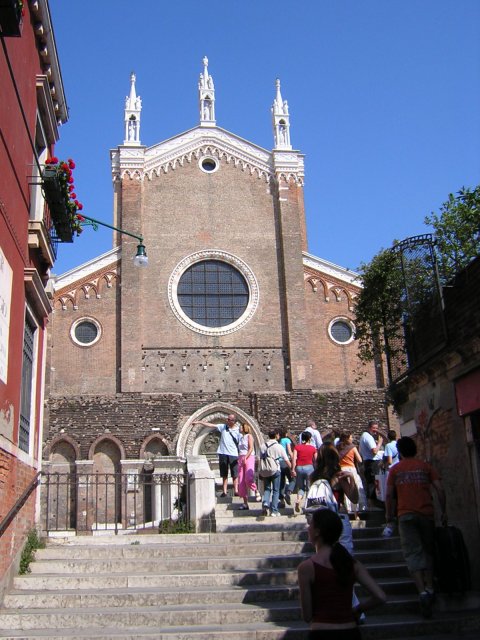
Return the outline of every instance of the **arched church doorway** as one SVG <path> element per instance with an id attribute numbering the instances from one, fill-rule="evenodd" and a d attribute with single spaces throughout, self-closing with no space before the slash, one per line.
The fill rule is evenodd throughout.
<path id="1" fill-rule="evenodd" d="M 192 455 L 205 455 L 213 472 L 219 477 L 217 449 L 219 438 L 219 431 L 194 423 L 199 420 L 215 424 L 224 424 L 228 415 L 233 414 L 237 417 L 236 425 L 239 429 L 243 423 L 249 424 L 255 445 L 255 450 L 259 452 L 260 446 L 265 442 L 257 420 L 241 409 L 232 404 L 223 402 L 215 402 L 200 408 L 187 419 L 181 429 L 177 442 L 176 451 L 178 456 L 185 457 Z"/>

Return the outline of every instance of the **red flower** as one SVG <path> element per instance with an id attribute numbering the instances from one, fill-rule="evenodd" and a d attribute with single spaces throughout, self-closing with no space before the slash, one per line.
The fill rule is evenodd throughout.
<path id="1" fill-rule="evenodd" d="M 70 198 L 74 200 L 76 200 L 77 197 L 75 193 L 71 192 L 73 193 L 70 193 Z"/>
<path id="2" fill-rule="evenodd" d="M 73 184 L 69 184 L 71 185 L 68 185 L 68 191 L 70 192 L 74 191 L 75 188 Z"/>
<path id="3" fill-rule="evenodd" d="M 68 159 L 68 164 L 71 170 L 72 168 L 72 171 L 75 167 L 76 166 L 73 160 L 72 159 Z"/>
<path id="4" fill-rule="evenodd" d="M 77 217 L 77 220 L 81 222 L 86 220 L 85 219 L 82 215 L 77 214 L 76 219 Z"/>
<path id="5" fill-rule="evenodd" d="M 77 206 L 79 210 L 82 210 L 83 209 L 83 205 L 82 203 L 78 203 Z"/>
<path id="6" fill-rule="evenodd" d="M 50 158 L 50 164 L 58 164 L 58 158 L 54 156 Z"/>
<path id="7" fill-rule="evenodd" d="M 67 182 L 70 184 L 72 184 L 74 181 L 73 177 L 71 175 L 67 178 Z"/>
<path id="8" fill-rule="evenodd" d="M 70 170 L 68 165 L 64 162 L 60 165 L 60 168 L 67 173 L 69 173 Z"/>

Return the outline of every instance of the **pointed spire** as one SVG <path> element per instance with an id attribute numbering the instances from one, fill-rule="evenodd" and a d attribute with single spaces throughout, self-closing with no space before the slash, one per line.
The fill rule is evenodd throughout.
<path id="1" fill-rule="evenodd" d="M 200 126 L 215 126 L 215 92 L 213 78 L 208 71 L 208 58 L 204 56 L 203 61 L 204 69 L 200 76 L 198 85 L 199 93 Z"/>
<path id="2" fill-rule="evenodd" d="M 140 116 L 142 107 L 141 98 L 137 97 L 135 84 L 136 80 L 136 75 L 132 72 L 130 78 L 131 83 L 129 96 L 126 97 L 125 104 L 125 134 L 124 145 L 133 146 L 140 146 Z"/>
<path id="3" fill-rule="evenodd" d="M 282 98 L 280 87 L 280 80 L 276 79 L 276 94 L 272 108 L 272 118 L 274 137 L 274 148 L 279 149 L 288 150 L 292 149 L 290 141 L 290 132 L 289 111 L 287 101 Z"/>

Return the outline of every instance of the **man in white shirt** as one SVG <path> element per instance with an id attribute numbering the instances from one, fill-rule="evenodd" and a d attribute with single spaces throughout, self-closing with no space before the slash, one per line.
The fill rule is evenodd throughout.
<path id="1" fill-rule="evenodd" d="M 217 451 L 219 458 L 219 464 L 220 474 L 223 484 L 223 491 L 220 497 L 226 497 L 228 485 L 228 473 L 229 469 L 233 481 L 234 495 L 238 495 L 238 459 L 239 453 L 238 446 L 240 438 L 239 430 L 236 424 L 237 419 L 234 414 L 229 414 L 227 418 L 226 424 L 215 424 L 200 420 L 193 423 L 194 425 L 198 424 L 210 428 L 216 428 L 220 433 L 220 439 Z"/>
<path id="2" fill-rule="evenodd" d="M 369 507 L 374 509 L 375 505 L 375 475 L 379 473 L 380 462 L 377 458 L 383 442 L 382 436 L 378 434 L 379 428 L 378 420 L 370 420 L 366 431 L 362 433 L 359 443 L 359 452 L 363 460 L 364 473 L 367 486 L 366 489 Z"/>
<path id="3" fill-rule="evenodd" d="M 323 442 L 322 437 L 318 429 L 314 420 L 309 419 L 306 424 L 305 430 L 311 434 L 312 438 L 312 442 L 317 450 L 322 446 Z"/>

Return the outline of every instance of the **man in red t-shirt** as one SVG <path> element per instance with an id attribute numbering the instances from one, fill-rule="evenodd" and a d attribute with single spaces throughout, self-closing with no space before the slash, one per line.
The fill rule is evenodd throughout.
<path id="1" fill-rule="evenodd" d="M 401 460 L 390 469 L 387 482 L 386 507 L 387 525 L 392 526 L 396 514 L 398 518 L 399 532 L 403 551 L 408 568 L 415 582 L 420 598 L 420 608 L 424 617 L 430 617 L 432 612 L 433 594 L 433 564 L 434 506 L 432 494 L 432 487 L 437 494 L 441 510 L 441 522 L 446 525 L 445 504 L 445 494 L 436 471 L 431 465 L 416 458 L 417 449 L 414 441 L 408 437 L 401 437 L 397 443 L 397 449 Z"/>

